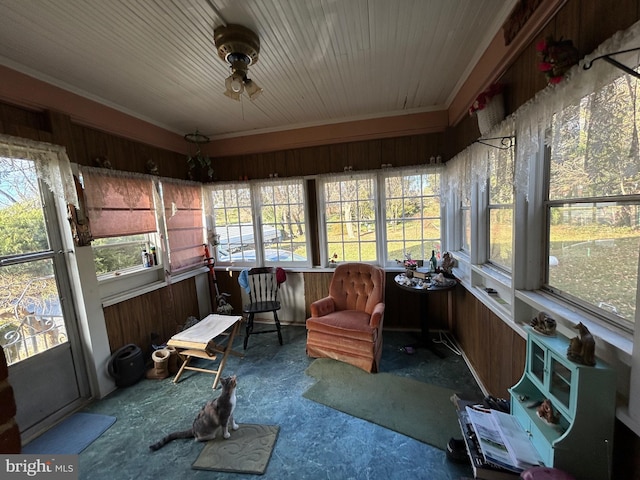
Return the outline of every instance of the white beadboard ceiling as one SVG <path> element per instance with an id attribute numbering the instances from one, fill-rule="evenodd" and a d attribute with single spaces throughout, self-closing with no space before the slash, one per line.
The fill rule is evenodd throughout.
<path id="1" fill-rule="evenodd" d="M 0 64 L 99 102 L 181 135 L 197 129 L 214 139 L 337 122 L 446 109 L 471 70 L 512 9 L 515 0 L 0 0 Z M 265 92 L 253 102 L 244 95 L 240 103 L 224 96 L 224 81 L 230 69 L 216 54 L 212 30 L 223 23 L 240 24 L 253 30 L 261 40 L 260 60 L 249 69 L 249 75 Z"/>

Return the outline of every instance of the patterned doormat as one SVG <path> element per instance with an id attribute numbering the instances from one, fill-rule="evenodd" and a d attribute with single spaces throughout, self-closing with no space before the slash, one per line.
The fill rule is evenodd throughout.
<path id="1" fill-rule="evenodd" d="M 193 469 L 252 474 L 264 474 L 272 454 L 278 436 L 279 426 L 272 425 L 240 424 L 238 431 L 230 431 L 232 437 L 225 439 L 221 436 L 208 442 L 192 466 Z"/>

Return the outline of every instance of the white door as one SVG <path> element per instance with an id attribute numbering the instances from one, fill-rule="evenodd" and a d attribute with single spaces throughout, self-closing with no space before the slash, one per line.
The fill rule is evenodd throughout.
<path id="1" fill-rule="evenodd" d="M 3 348 L 9 365 L 9 381 L 14 391 L 17 407 L 16 419 L 24 440 L 28 438 L 78 407 L 88 395 L 87 383 L 65 258 L 55 200 L 48 188 L 38 180 L 34 163 L 30 160 L 14 159 L 0 157 L 0 344 Z"/>

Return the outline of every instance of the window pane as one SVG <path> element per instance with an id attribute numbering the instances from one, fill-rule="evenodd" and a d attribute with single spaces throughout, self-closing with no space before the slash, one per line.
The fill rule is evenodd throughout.
<path id="1" fill-rule="evenodd" d="M 638 158 L 639 139 L 637 119 L 639 114 L 640 101 L 636 107 L 639 80 L 624 75 L 595 93 L 583 98 L 579 105 L 568 107 L 554 118 L 550 173 L 550 200 L 565 200 L 569 198 L 581 198 L 640 194 L 640 166 Z"/>
<path id="2" fill-rule="evenodd" d="M 512 267 L 512 238 L 513 204 L 513 184 L 514 168 L 513 147 L 506 150 L 492 149 L 488 152 L 489 158 L 489 203 L 488 207 L 489 229 L 489 244 L 488 261 L 511 272 Z"/>
<path id="3" fill-rule="evenodd" d="M 220 262 L 240 261 L 255 262 L 256 256 L 250 186 L 246 185 L 227 186 L 213 187 L 211 192 L 212 204 L 212 214 L 215 226 L 215 232 L 219 237 L 219 244 L 217 248 L 217 257 Z M 273 228 L 269 228 L 263 233 L 265 241 L 270 241 L 275 237 L 276 233 Z"/>
<path id="4" fill-rule="evenodd" d="M 432 249 L 440 256 L 440 191 L 439 186 L 440 176 L 436 173 L 413 173 L 389 176 L 385 178 L 385 204 L 387 247 L 386 252 L 386 262 L 392 262 L 405 259 L 408 254 L 415 260 L 430 259 Z"/>
<path id="5" fill-rule="evenodd" d="M 50 250 L 50 248 L 45 226 L 44 215 L 34 162 L 27 160 L 0 158 L 0 255 L 10 255 L 31 253 Z"/>
<path id="6" fill-rule="evenodd" d="M 53 266 L 51 258 L 36 261 L 7 266 L 0 268 L 0 339 L 0 345 L 4 350 L 10 365 L 68 341 Z"/>
<path id="7" fill-rule="evenodd" d="M 263 228 L 263 250 L 265 262 L 276 262 L 307 261 L 304 200 L 305 196 L 303 181 L 282 183 L 271 182 L 260 186 L 261 218 Z M 275 232 L 274 236 L 269 236 L 266 232 Z"/>
<path id="8" fill-rule="evenodd" d="M 0 267 L 0 344 L 3 348 L 9 364 L 13 364 L 68 341 L 55 277 L 52 257 L 56 254 L 51 251 L 47 234 L 43 207 L 34 163 L 30 160 L 0 158 L 0 256 L 5 257 L 6 263 Z M 40 253 L 38 261 L 28 254 Z"/>
<path id="9" fill-rule="evenodd" d="M 151 255 L 152 249 L 156 249 L 156 254 L 154 257 L 154 264 L 160 261 L 160 256 L 155 246 L 155 242 L 151 241 L 150 235 L 143 234 L 121 237 L 98 239 L 93 241 L 92 246 L 97 275 L 103 275 L 118 272 L 129 269 L 144 266 L 142 254 L 144 250 Z"/>
<path id="10" fill-rule="evenodd" d="M 490 209 L 490 244 L 489 261 L 510 271 L 512 267 L 512 220 L 513 215 L 512 211 L 509 207 L 508 209 Z"/>
<path id="11" fill-rule="evenodd" d="M 462 218 L 462 250 L 469 252 L 471 251 L 471 213 L 470 208 L 466 207 L 461 210 Z"/>
<path id="12" fill-rule="evenodd" d="M 336 255 L 336 261 L 376 261 L 377 257 L 376 248 L 376 221 L 375 178 L 371 176 L 365 176 L 355 177 L 351 175 L 345 175 L 343 180 L 336 180 L 332 179 L 324 183 L 323 191 L 325 202 L 325 208 L 327 247 L 327 258 L 331 258 Z"/>
<path id="13" fill-rule="evenodd" d="M 550 208 L 549 214 L 551 219 L 549 252 L 550 260 L 548 284 L 585 302 L 615 315 L 628 324 L 634 322 L 640 240 L 640 205 L 599 203 L 594 204 L 564 205 Z"/>
<path id="14" fill-rule="evenodd" d="M 513 149 L 508 150 L 492 150 L 489 154 L 489 179 L 490 183 L 489 190 L 489 203 L 503 205 L 513 203 L 513 186 L 514 170 Z"/>
<path id="15" fill-rule="evenodd" d="M 549 261 L 546 286 L 559 295 L 587 309 L 597 311 L 610 323 L 628 330 L 633 330 L 636 308 L 636 295 L 640 244 L 638 223 L 640 199 L 640 170 L 638 120 L 640 106 L 637 102 L 640 84 L 638 79 L 614 69 L 618 77 L 555 115 L 551 132 L 548 155 L 550 180 L 547 207 Z"/>

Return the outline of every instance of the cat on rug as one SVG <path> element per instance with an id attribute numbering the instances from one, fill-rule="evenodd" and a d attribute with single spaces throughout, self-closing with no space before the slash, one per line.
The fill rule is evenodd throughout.
<path id="1" fill-rule="evenodd" d="M 217 398 L 206 403 L 196 417 L 191 428 L 183 431 L 172 432 L 156 443 L 148 447 L 154 452 L 168 443 L 176 439 L 187 438 L 194 438 L 198 441 L 203 442 L 213 440 L 216 436 L 218 429 L 222 429 L 224 439 L 230 438 L 229 427 L 234 431 L 239 428 L 234 419 L 233 414 L 236 403 L 236 392 L 237 380 L 235 375 L 223 378 L 220 381 L 222 388 L 222 392 Z"/>

